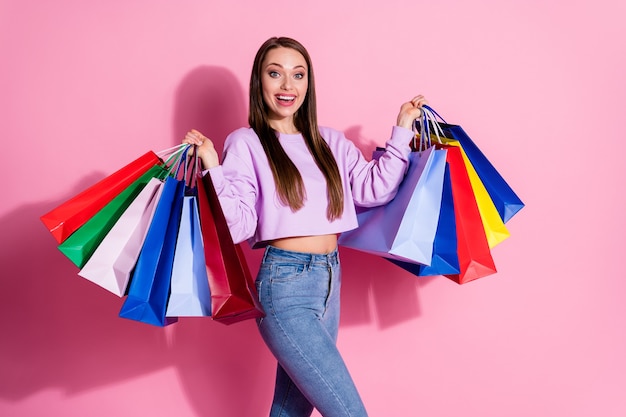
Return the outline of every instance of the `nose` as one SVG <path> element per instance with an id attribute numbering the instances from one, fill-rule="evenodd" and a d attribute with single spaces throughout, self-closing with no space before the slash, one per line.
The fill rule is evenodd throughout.
<path id="1" fill-rule="evenodd" d="M 284 77 L 282 81 L 281 88 L 284 90 L 289 90 L 291 87 L 291 81 L 289 77 Z"/>

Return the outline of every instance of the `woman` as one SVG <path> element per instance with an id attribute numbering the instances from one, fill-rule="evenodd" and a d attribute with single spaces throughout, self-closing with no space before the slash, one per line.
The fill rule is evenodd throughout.
<path id="1" fill-rule="evenodd" d="M 198 146 L 197 152 L 213 182 L 235 243 L 247 240 L 254 247 L 264 247 L 265 251 L 256 281 L 260 302 L 267 316 L 257 321 L 263 339 L 278 361 L 275 391 L 270 416 L 310 416 L 314 407 L 325 417 L 368 415 L 336 345 L 339 320 L 339 297 L 341 272 L 337 248 L 337 234 L 358 227 L 354 205 L 369 206 L 384 204 L 393 198 L 408 166 L 409 145 L 413 136 L 412 125 L 425 101 L 421 95 L 402 105 L 384 155 L 377 161 L 367 161 L 355 145 L 339 131 L 318 126 L 313 70 L 309 54 L 299 42 L 288 38 L 271 38 L 261 46 L 255 58 L 250 83 L 249 128 L 239 128 L 226 138 L 221 166 L 212 142 L 196 130 L 189 131 L 182 142 Z"/>

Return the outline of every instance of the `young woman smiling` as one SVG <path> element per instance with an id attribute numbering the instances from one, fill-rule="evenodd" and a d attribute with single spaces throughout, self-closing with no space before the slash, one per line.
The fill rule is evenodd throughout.
<path id="1" fill-rule="evenodd" d="M 396 124 L 386 145 L 387 152 L 377 161 L 367 161 L 356 146 L 339 131 L 318 126 L 314 77 L 311 59 L 306 49 L 296 40 L 283 37 L 269 39 L 259 48 L 254 61 L 250 82 L 249 127 L 235 130 L 226 139 L 221 163 L 212 141 L 196 130 L 189 131 L 182 142 L 198 146 L 197 151 L 214 184 L 234 241 L 241 242 L 247 240 L 252 247 L 265 249 L 256 281 L 259 299 L 267 315 L 257 321 L 261 335 L 278 362 L 275 390 L 269 417 L 309 417 L 315 407 L 324 417 L 362 417 L 368 414 L 336 345 L 339 323 L 341 270 L 336 237 L 342 232 L 358 227 L 355 206 L 372 206 L 384 204 L 393 198 L 408 166 L 409 144 L 413 137 L 412 124 L 420 115 L 425 99 L 420 95 L 401 105 Z"/>

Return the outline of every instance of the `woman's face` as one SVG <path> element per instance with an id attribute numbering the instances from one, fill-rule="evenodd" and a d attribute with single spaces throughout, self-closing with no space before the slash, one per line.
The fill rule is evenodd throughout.
<path id="1" fill-rule="evenodd" d="M 263 62 L 261 78 L 264 101 L 268 108 L 270 127 L 285 133 L 292 133 L 284 131 L 293 128 L 294 115 L 301 106 L 306 96 L 308 87 L 308 69 L 305 58 L 297 51 L 290 48 L 279 47 L 269 50 Z"/>

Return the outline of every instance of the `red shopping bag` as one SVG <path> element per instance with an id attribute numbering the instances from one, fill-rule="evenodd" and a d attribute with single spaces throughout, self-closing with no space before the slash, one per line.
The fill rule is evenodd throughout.
<path id="1" fill-rule="evenodd" d="M 214 187 L 209 174 L 203 176 L 199 173 L 197 182 L 199 211 L 205 258 L 211 296 L 211 315 L 213 319 L 224 324 L 232 324 L 243 320 L 256 318 L 264 316 L 263 310 L 259 304 L 257 292 L 240 244 L 234 244 Z"/>
<path id="2" fill-rule="evenodd" d="M 62 204 L 42 216 L 41 220 L 59 244 L 61 243 L 99 211 L 116 196 L 152 167 L 161 162 L 158 156 L 154 152 L 150 151 L 145 154 Z"/>
<path id="3" fill-rule="evenodd" d="M 474 280 L 497 272 L 491 253 L 468 173 L 459 147 L 445 145 L 441 147 L 448 149 L 447 160 L 450 171 L 457 235 L 457 253 L 459 260 L 460 274 L 446 274 L 445 276 L 460 284 Z"/>

